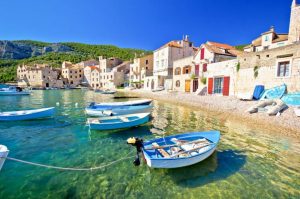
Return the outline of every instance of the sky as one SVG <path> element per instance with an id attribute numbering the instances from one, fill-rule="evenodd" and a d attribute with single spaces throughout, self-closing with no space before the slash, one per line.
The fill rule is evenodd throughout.
<path id="1" fill-rule="evenodd" d="M 190 40 L 197 46 L 207 41 L 226 43 L 231 45 L 248 44 L 262 33 L 269 30 L 270 26 L 275 26 L 275 31 L 279 33 L 288 33 L 290 11 L 292 0 L 0 0 L 0 40 L 22 40 L 26 39 L 50 42 L 79 42 L 93 44 L 110 44 L 128 48 L 137 48 L 149 50 L 153 50 L 158 48 L 168 41 L 182 39 L 183 35 L 189 35 Z"/>

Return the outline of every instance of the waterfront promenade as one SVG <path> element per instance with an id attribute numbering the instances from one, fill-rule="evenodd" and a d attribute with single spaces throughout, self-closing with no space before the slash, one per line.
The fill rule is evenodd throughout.
<path id="1" fill-rule="evenodd" d="M 299 119 L 294 112 L 293 107 L 290 107 L 282 112 L 280 116 L 269 116 L 265 113 L 258 113 L 250 114 L 245 111 L 251 106 L 257 103 L 257 101 L 242 101 L 233 96 L 228 97 L 220 96 L 202 96 L 191 94 L 176 92 L 170 92 L 164 91 L 158 92 L 154 92 L 143 90 L 124 90 L 120 89 L 119 92 L 126 96 L 135 96 L 154 99 L 156 100 L 168 102 L 179 105 L 195 108 L 220 119 L 232 120 L 246 124 L 251 126 L 251 128 L 266 129 L 285 135 L 300 138 L 300 124 Z"/>

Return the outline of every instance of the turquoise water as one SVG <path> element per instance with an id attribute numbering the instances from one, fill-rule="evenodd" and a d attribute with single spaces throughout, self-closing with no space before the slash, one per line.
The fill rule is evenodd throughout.
<path id="1" fill-rule="evenodd" d="M 118 163 L 100 170 L 90 172 L 78 171 L 61 171 L 37 167 L 7 160 L 0 173 L 0 198 L 144 198 L 300 198 L 300 141 L 253 127 L 231 121 L 230 118 L 221 118 L 185 107 L 154 101 L 153 119 L 149 124 L 140 127 L 117 132 L 105 132 L 89 131 L 85 125 L 86 119 L 84 108 L 90 101 L 113 101 L 111 97 L 83 90 L 51 90 L 47 91 L 33 91 L 33 95 L 29 97 L 0 97 L 0 106 L 2 111 L 53 106 L 57 107 L 56 115 L 54 119 L 20 122 L 14 123 L 10 122 L 0 123 L 0 143 L 6 145 L 10 150 L 9 156 L 29 161 L 65 167 L 90 167 L 103 165 L 126 156 L 132 149 L 125 143 L 128 137 L 137 136 L 147 139 L 156 137 L 165 131 L 167 135 L 184 132 L 216 129 L 221 131 L 222 137 L 217 151 L 208 159 L 193 166 L 177 169 L 150 169 L 144 164 L 137 168 L 132 165 L 133 158 Z M 55 106 L 58 101 L 59 106 Z"/>

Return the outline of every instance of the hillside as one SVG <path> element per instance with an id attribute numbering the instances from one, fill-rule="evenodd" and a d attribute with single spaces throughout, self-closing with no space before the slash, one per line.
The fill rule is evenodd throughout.
<path id="1" fill-rule="evenodd" d="M 97 59 L 101 55 L 107 57 L 116 57 L 120 58 L 124 60 L 129 60 L 134 58 L 135 54 L 139 56 L 150 53 L 149 51 L 141 50 L 139 49 L 121 48 L 111 45 L 93 45 L 78 43 L 71 43 L 73 42 L 65 43 L 49 43 L 37 41 L 25 40 L 19 40 L 15 41 L 0 41 L 0 83 L 11 81 L 15 81 L 16 73 L 16 66 L 23 63 L 27 64 L 40 63 L 45 63 L 50 64 L 55 67 L 60 67 L 63 61 L 70 61 L 75 63 L 89 59 Z"/>

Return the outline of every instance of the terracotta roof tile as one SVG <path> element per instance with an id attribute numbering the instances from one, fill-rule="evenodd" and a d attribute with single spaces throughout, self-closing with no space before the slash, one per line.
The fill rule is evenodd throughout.
<path id="1" fill-rule="evenodd" d="M 234 49 L 234 47 L 227 44 L 220 43 L 208 41 L 207 44 L 218 47 L 219 48 L 230 50 L 230 49 Z"/>

